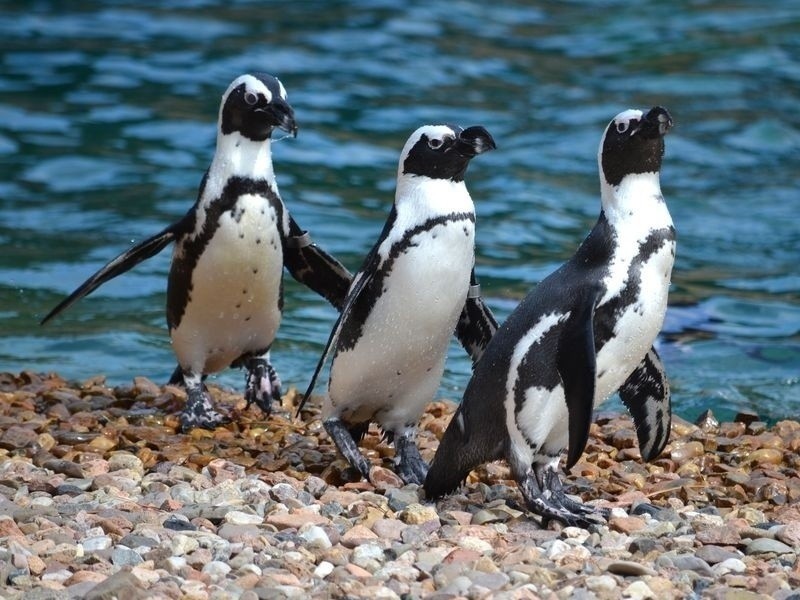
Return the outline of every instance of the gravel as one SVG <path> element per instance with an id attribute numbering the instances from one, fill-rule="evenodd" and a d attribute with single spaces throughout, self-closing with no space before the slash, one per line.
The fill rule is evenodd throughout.
<path id="1" fill-rule="evenodd" d="M 66 382 L 57 375 L 0 374 L 0 598 L 217 598 L 500 598 L 789 598 L 800 585 L 800 423 L 785 420 L 770 427 L 755 417 L 720 423 L 708 413 L 696 425 L 675 418 L 670 442 L 661 457 L 648 465 L 641 462 L 628 416 L 597 414 L 585 453 L 567 478 L 568 492 L 612 511 L 608 522 L 585 529 L 549 524 L 526 512 L 505 463 L 492 463 L 475 470 L 461 490 L 435 504 L 426 502 L 417 486 L 404 486 L 391 470 L 393 451 L 373 428 L 362 444 L 372 464 L 372 483 L 356 479 L 322 430 L 316 406 L 304 411 L 301 420 L 292 417 L 299 397 L 292 389 L 268 419 L 236 394 L 212 387 L 216 402 L 233 418 L 224 428 L 179 434 L 177 415 L 185 396 L 181 389 L 136 378 L 131 386 L 108 387 L 101 376 L 82 382 Z M 430 461 L 455 405 L 436 401 L 423 416 L 419 439 L 422 455 Z"/>

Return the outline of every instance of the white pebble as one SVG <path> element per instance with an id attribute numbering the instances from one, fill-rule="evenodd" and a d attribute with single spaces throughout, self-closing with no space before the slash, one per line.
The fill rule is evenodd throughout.
<path id="1" fill-rule="evenodd" d="M 602 575 L 598 576 L 588 576 L 585 581 L 586 588 L 593 592 L 609 593 L 615 590 L 617 586 L 616 580 L 611 575 Z"/>
<path id="2" fill-rule="evenodd" d="M 373 543 L 367 543 L 357 546 L 353 551 L 351 559 L 352 563 L 372 573 L 374 573 L 382 565 L 385 560 L 385 555 L 383 549 L 380 545 Z"/>
<path id="3" fill-rule="evenodd" d="M 228 523 L 235 525 L 258 525 L 263 523 L 264 518 L 256 514 L 252 514 L 241 511 L 234 510 L 225 514 L 224 520 Z"/>
<path id="4" fill-rule="evenodd" d="M 334 569 L 334 565 L 327 561 L 321 561 L 318 566 L 314 569 L 313 575 L 318 578 L 323 579 L 329 575 Z"/>
<path id="5" fill-rule="evenodd" d="M 746 565 L 741 559 L 731 557 L 713 566 L 712 570 L 718 577 L 732 572 L 735 573 L 744 573 L 746 570 Z"/>
<path id="6" fill-rule="evenodd" d="M 635 600 L 642 600 L 655 599 L 655 596 L 653 592 L 645 582 L 641 581 L 635 581 L 626 587 L 623 591 L 623 597 Z"/>
<path id="7" fill-rule="evenodd" d="M 231 567 L 225 562 L 215 560 L 204 565 L 202 569 L 202 573 L 206 574 L 214 581 L 219 581 L 225 578 L 231 570 Z"/>
<path id="8" fill-rule="evenodd" d="M 172 554 L 176 556 L 187 554 L 199 548 L 199 542 L 195 539 L 182 534 L 177 534 L 172 539 L 170 543 Z"/>
<path id="9" fill-rule="evenodd" d="M 103 536 L 89 537 L 82 540 L 81 542 L 84 552 L 95 552 L 107 549 L 111 547 L 113 543 L 112 539 L 108 536 Z"/>
<path id="10" fill-rule="evenodd" d="M 555 560 L 565 554 L 570 550 L 570 546 L 565 542 L 561 540 L 556 539 L 549 543 L 549 547 L 547 549 L 547 558 L 551 560 Z"/>
<path id="11" fill-rule="evenodd" d="M 475 536 L 464 536 L 459 542 L 459 547 L 470 550 L 483 554 L 490 554 L 493 550 L 493 546 L 488 542 Z"/>
<path id="12" fill-rule="evenodd" d="M 326 549 L 332 547 L 332 543 L 328 535 L 323 528 L 317 525 L 307 524 L 301 527 L 299 531 L 299 537 L 305 540 L 307 547 L 311 548 Z"/>
<path id="13" fill-rule="evenodd" d="M 586 541 L 590 535 L 589 531 L 585 529 L 577 527 L 569 526 L 563 529 L 561 533 L 565 539 L 576 540 L 580 543 L 582 543 Z"/>
<path id="14" fill-rule="evenodd" d="M 170 556 L 165 561 L 165 566 L 167 571 L 173 574 L 179 573 L 183 569 L 187 566 L 187 560 L 182 556 Z"/>

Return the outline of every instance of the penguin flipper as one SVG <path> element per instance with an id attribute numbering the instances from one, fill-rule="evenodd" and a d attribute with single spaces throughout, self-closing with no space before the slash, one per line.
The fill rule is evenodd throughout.
<path id="1" fill-rule="evenodd" d="M 668 441 L 671 428 L 671 394 L 663 365 L 655 349 L 651 348 L 640 364 L 631 374 L 619 390 L 619 396 L 633 417 L 642 458 L 646 461 L 651 461 L 659 455 Z"/>
<path id="2" fill-rule="evenodd" d="M 596 380 L 596 359 L 593 320 L 598 291 L 595 289 L 585 295 L 583 301 L 576 304 L 565 324 L 556 357 L 557 368 L 561 378 L 568 410 L 569 432 L 569 441 L 566 468 L 569 469 L 577 462 L 587 443 L 592 414 Z"/>
<path id="3" fill-rule="evenodd" d="M 125 251 L 110 261 L 90 277 L 55 307 L 39 322 L 41 326 L 79 300 L 92 292 L 104 283 L 126 272 L 141 262 L 156 255 L 168 245 L 176 239 L 181 230 L 182 220 L 166 228 L 157 234 L 148 238 Z"/>
<path id="4" fill-rule="evenodd" d="M 347 293 L 352 281 L 352 276 L 346 268 L 337 260 L 311 241 L 310 237 L 306 231 L 301 229 L 290 215 L 289 220 L 289 236 L 284 239 L 284 264 L 294 279 L 310 288 L 324 298 L 339 310 L 343 307 Z"/>
<path id="5" fill-rule="evenodd" d="M 477 363 L 498 327 L 497 321 L 489 308 L 484 302 L 480 294 L 480 288 L 473 268 L 471 276 L 471 281 L 468 295 L 457 324 L 455 334 L 471 358 L 473 365 Z"/>
<path id="6" fill-rule="evenodd" d="M 350 290 L 345 299 L 340 313 L 330 334 L 322 354 L 317 364 L 308 387 L 296 411 L 296 415 L 299 416 L 300 412 L 310 396 L 314 388 L 320 372 L 326 361 L 331 351 L 336 345 L 338 339 L 347 318 L 351 313 L 361 293 L 367 286 L 372 277 L 369 273 L 374 273 L 374 270 L 370 271 L 366 271 L 362 269 L 353 278 Z"/>

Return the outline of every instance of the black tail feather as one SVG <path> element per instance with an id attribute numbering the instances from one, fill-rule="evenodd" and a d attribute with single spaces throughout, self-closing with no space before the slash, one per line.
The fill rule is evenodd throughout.
<path id="1" fill-rule="evenodd" d="M 468 430 L 461 405 L 455 413 L 443 436 L 429 469 L 423 488 L 428 499 L 435 499 L 451 493 L 459 487 L 473 469 L 484 463 L 502 457 L 498 451 L 503 444 L 492 443 L 486 436 Z"/>

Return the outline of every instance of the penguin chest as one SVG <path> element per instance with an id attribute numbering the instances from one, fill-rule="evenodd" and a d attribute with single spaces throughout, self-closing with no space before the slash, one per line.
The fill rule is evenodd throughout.
<path id="1" fill-rule="evenodd" d="M 274 339 L 281 319 L 280 300 L 283 259 L 278 217 L 273 207 L 261 196 L 245 195 L 239 198 L 231 210 L 222 213 L 217 228 L 199 257 L 191 276 L 191 289 L 182 320 L 172 332 L 172 341 L 181 366 L 205 373 L 216 372 L 227 367 L 244 353 L 267 350 Z"/>
<path id="2" fill-rule="evenodd" d="M 355 421 L 378 420 L 385 428 L 396 428 L 417 420 L 425 405 L 433 399 L 442 376 L 448 345 L 466 298 L 474 256 L 474 222 L 464 220 L 441 224 L 414 236 L 400 251 L 390 253 L 384 264 L 391 260 L 391 268 L 384 276 L 374 304 L 361 328 L 361 335 L 353 347 L 336 353 L 331 369 L 329 395 L 333 411 L 343 418 Z"/>
<path id="3" fill-rule="evenodd" d="M 595 405 L 602 403 L 621 386 L 632 372 L 641 362 L 655 341 L 663 325 L 666 309 L 675 249 L 675 242 L 669 239 L 642 261 L 639 269 L 631 271 L 635 273 L 617 299 L 610 317 L 613 325 L 613 335 L 597 350 L 596 363 L 597 380 L 595 398 Z M 597 311 L 604 310 L 601 305 Z"/>

